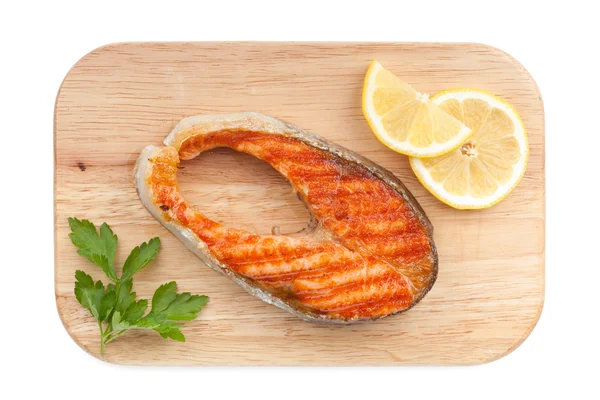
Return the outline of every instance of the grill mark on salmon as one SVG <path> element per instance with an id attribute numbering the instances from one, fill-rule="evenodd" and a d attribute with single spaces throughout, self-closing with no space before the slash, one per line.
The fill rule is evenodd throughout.
<path id="1" fill-rule="evenodd" d="M 195 117 L 183 119 L 165 140 L 165 147 L 148 146 L 139 157 L 135 170 L 136 187 L 143 203 L 153 216 L 172 232 L 210 267 L 228 276 L 253 295 L 309 321 L 343 323 L 376 319 L 407 310 L 420 301 L 431 288 L 437 276 L 437 255 L 432 236 L 432 227 L 420 206 L 401 182 L 388 171 L 351 151 L 282 121 L 255 113 Z M 289 181 L 311 213 L 311 224 L 302 236 L 260 235 L 224 226 L 204 216 L 201 211 L 188 205 L 180 194 L 176 177 L 180 161 L 194 158 L 202 152 L 217 147 L 228 147 L 254 156 L 270 164 Z"/>
<path id="2" fill-rule="evenodd" d="M 332 311 L 337 311 L 346 310 L 354 308 L 360 308 L 366 304 L 374 304 L 382 301 L 397 294 L 402 293 L 402 299 L 407 302 L 412 300 L 412 294 L 409 287 L 399 274 L 391 274 L 370 282 L 365 282 L 361 285 L 357 285 L 354 289 L 348 290 L 342 290 L 338 292 L 334 292 L 327 296 L 312 298 L 303 297 L 303 301 L 310 306 L 323 310 Z"/>

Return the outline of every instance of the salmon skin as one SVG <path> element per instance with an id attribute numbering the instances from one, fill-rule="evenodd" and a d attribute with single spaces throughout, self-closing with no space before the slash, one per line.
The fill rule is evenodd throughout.
<path id="1" fill-rule="evenodd" d="M 226 275 L 250 293 L 303 319 L 314 322 L 341 323 L 374 320 L 410 309 L 424 297 L 436 281 L 438 258 L 432 235 L 433 228 L 420 206 L 398 178 L 377 164 L 347 149 L 278 119 L 255 113 L 226 114 L 184 118 L 164 140 L 165 147 L 148 146 L 142 152 L 135 167 L 135 181 L 141 201 L 151 214 L 211 268 Z M 224 226 L 208 218 L 185 201 L 179 190 L 176 176 L 180 160 L 192 159 L 202 152 L 217 147 L 228 147 L 254 156 L 270 164 L 288 180 L 311 214 L 310 226 L 301 236 L 263 235 Z"/>

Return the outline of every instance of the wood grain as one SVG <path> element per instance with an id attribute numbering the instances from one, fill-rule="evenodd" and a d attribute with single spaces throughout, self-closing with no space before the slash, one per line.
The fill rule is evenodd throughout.
<path id="1" fill-rule="evenodd" d="M 169 280 L 176 280 L 181 290 L 210 295 L 211 301 L 197 321 L 185 324 L 186 344 L 164 340 L 154 332 L 131 332 L 108 345 L 104 360 L 125 364 L 196 365 L 344 365 L 474 364 L 492 361 L 512 351 L 528 336 L 540 316 L 544 297 L 545 189 L 543 104 L 534 80 L 519 63 L 498 49 L 477 44 L 340 43 L 126 43 L 106 45 L 84 56 L 67 75 L 57 96 L 55 116 L 55 276 L 57 308 L 69 334 L 85 350 L 98 357 L 99 337 L 96 325 L 73 296 L 74 271 L 81 268 L 99 279 L 102 272 L 78 255 L 67 237 L 69 215 L 109 223 L 119 237 L 117 262 L 120 266 L 132 247 L 154 236 L 160 236 L 164 245 L 157 260 L 136 277 L 135 289 L 140 297 L 150 297 L 157 286 Z M 393 172 L 412 191 L 432 221 L 440 258 L 439 279 L 425 299 L 409 312 L 375 322 L 348 326 L 321 326 L 304 322 L 247 294 L 227 278 L 209 269 L 147 213 L 138 198 L 132 182 L 132 168 L 140 150 L 147 144 L 159 144 L 179 120 L 192 114 L 256 111 L 294 123 L 364 155 Z M 431 94 L 454 87 L 473 87 L 487 90 L 511 102 L 521 115 L 530 138 L 530 159 L 525 178 L 506 200 L 488 210 L 459 212 L 440 203 L 417 182 L 405 157 L 388 150 L 375 139 L 361 113 L 361 90 L 366 69 L 373 58 L 423 92 Z M 220 148 L 183 164 L 179 177 L 185 197 L 211 218 L 231 226 L 267 234 L 277 224 L 283 233 L 298 231 L 307 224 L 308 214 L 285 180 L 268 165 L 247 155 Z"/>

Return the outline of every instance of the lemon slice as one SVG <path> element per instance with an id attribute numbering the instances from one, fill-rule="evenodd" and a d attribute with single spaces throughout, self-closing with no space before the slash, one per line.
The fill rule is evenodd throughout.
<path id="1" fill-rule="evenodd" d="M 452 151 L 463 143 L 471 134 L 471 130 L 455 118 L 430 101 L 427 95 L 416 92 L 410 85 L 404 82 L 387 70 L 378 61 L 373 61 L 366 75 L 363 90 L 362 106 L 364 115 L 376 137 L 387 147 L 397 152 L 416 157 L 434 157 Z"/>
<path id="2" fill-rule="evenodd" d="M 477 209 L 489 207 L 501 201 L 511 192 L 521 179 L 525 172 L 528 159 L 528 138 L 520 117 L 511 105 L 491 94 L 483 91 L 470 89 L 455 89 L 439 93 L 432 98 L 433 102 L 462 122 L 473 130 L 472 136 L 456 150 L 438 157 L 425 159 L 410 158 L 410 164 L 419 181 L 439 200 L 455 208 L 462 209 Z"/>

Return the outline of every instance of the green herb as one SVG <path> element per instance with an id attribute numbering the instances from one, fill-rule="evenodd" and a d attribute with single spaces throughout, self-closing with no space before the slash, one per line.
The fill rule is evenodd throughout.
<path id="1" fill-rule="evenodd" d="M 97 320 L 101 336 L 100 353 L 104 354 L 104 346 L 131 329 L 153 329 L 164 338 L 169 338 L 183 342 L 185 338 L 180 329 L 183 326 L 176 321 L 193 321 L 209 300 L 208 296 L 192 295 L 188 292 L 178 293 L 176 282 L 171 282 L 161 285 L 155 292 L 152 299 L 152 310 L 146 314 L 148 299 L 136 300 L 136 293 L 132 292 L 134 275 L 142 269 L 157 256 L 160 246 L 160 239 L 156 237 L 134 248 L 123 265 L 121 277 L 117 277 L 114 264 L 118 238 L 106 223 L 102 224 L 98 230 L 91 221 L 68 218 L 71 231 L 69 235 L 72 242 L 78 249 L 77 253 L 97 265 L 112 282 L 105 286 L 100 280 L 95 282 L 91 276 L 80 270 L 75 273 L 76 279 L 74 293 L 79 303 Z"/>

